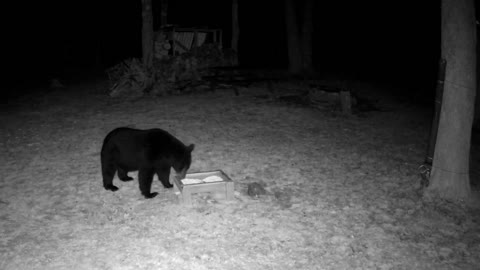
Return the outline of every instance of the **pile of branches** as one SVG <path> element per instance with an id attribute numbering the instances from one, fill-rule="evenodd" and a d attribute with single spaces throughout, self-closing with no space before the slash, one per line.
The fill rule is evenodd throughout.
<path id="1" fill-rule="evenodd" d="M 209 43 L 211 44 L 203 44 L 201 47 L 193 48 L 191 53 L 196 57 L 201 68 L 217 67 L 232 66 L 233 64 L 233 49 L 220 49 L 217 44 Z"/>
<path id="2" fill-rule="evenodd" d="M 148 84 L 152 82 L 153 77 L 152 73 L 147 71 L 143 64 L 140 60 L 136 58 L 132 58 L 124 61 L 107 70 L 111 86 L 109 95 L 112 97 L 117 97 L 127 95 L 134 97 L 142 96 L 144 92 L 148 87 Z"/>
<path id="3" fill-rule="evenodd" d="M 107 70 L 111 86 L 109 94 L 113 97 L 125 96 L 134 97 L 138 97 L 147 94 L 151 94 L 159 96 L 175 94 L 187 91 L 193 91 L 206 88 L 202 81 L 202 77 L 208 75 L 210 67 L 215 67 L 228 65 L 230 54 L 221 50 L 218 46 L 212 44 L 209 44 L 196 48 L 190 52 L 175 56 L 171 56 L 160 59 L 154 58 L 153 70 L 148 70 L 139 59 L 135 58 L 126 60 Z"/>

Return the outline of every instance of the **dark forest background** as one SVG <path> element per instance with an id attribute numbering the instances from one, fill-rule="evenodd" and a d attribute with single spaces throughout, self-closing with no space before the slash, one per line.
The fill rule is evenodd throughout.
<path id="1" fill-rule="evenodd" d="M 352 79 L 392 82 L 406 86 L 411 90 L 426 89 L 433 91 L 440 49 L 440 1 L 340 1 L 316 1 L 314 11 L 314 65 L 320 75 Z M 8 70 L 7 84 L 15 86 L 40 82 L 52 77 L 58 77 L 66 79 L 85 76 L 101 75 L 105 69 L 128 58 L 141 56 L 141 1 L 44 1 L 11 3 L 4 10 L 15 15 L 16 19 L 7 24 L 6 55 Z M 240 40 L 239 54 L 242 67 L 251 68 L 282 69 L 287 68 L 287 56 L 283 0 L 239 0 Z M 230 47 L 231 29 L 231 0 L 209 0 L 201 1 L 169 0 L 168 23 L 186 27 L 201 26 L 223 29 L 223 40 L 226 47 Z M 155 29 L 159 26 L 160 1 L 153 0 L 154 7 Z"/>

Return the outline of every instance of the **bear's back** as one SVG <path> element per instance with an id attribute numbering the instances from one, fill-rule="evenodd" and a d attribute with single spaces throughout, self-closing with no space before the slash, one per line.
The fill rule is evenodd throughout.
<path id="1" fill-rule="evenodd" d="M 133 162 L 134 159 L 145 163 L 144 159 L 151 162 L 155 160 L 169 157 L 183 151 L 185 145 L 168 132 L 158 128 L 154 129 L 142 130 L 124 127 L 113 129 L 106 137 L 102 149 L 102 154 L 110 154 L 114 153 L 117 159 Z"/>

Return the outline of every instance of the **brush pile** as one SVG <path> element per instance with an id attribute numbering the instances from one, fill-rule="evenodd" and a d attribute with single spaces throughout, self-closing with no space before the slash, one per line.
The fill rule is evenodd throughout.
<path id="1" fill-rule="evenodd" d="M 142 96 L 146 94 L 152 94 L 156 96 L 168 95 L 207 89 L 208 85 L 202 82 L 202 77 L 208 75 L 209 68 L 227 65 L 231 57 L 230 53 L 210 44 L 206 44 L 191 51 L 180 55 L 157 58 L 154 59 L 153 69 L 149 70 L 145 67 L 140 59 L 135 58 L 126 60 L 121 63 L 114 66 L 107 70 L 110 82 L 109 96 L 114 97 L 127 96 L 133 98 Z"/>

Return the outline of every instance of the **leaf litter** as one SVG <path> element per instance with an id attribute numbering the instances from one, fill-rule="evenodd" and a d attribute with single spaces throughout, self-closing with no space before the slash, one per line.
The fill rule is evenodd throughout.
<path id="1" fill-rule="evenodd" d="M 477 269 L 480 264 L 480 219 L 476 211 L 443 203 L 427 203 L 418 194 L 420 180 L 417 169 L 424 157 L 430 120 L 428 111 L 410 106 L 397 106 L 395 110 L 371 113 L 363 117 L 351 116 L 255 97 L 269 94 L 261 85 L 240 90 L 239 98 L 229 91 L 157 98 L 144 98 L 133 101 L 113 100 L 104 95 L 105 83 L 96 82 L 60 92 L 47 93 L 52 97 L 30 97 L 8 106 L 9 114 L 1 114 L 0 152 L 2 175 L 0 185 L 0 269 Z M 192 206 L 181 205 L 173 190 L 165 190 L 157 180 L 151 190 L 161 192 L 155 199 L 144 200 L 135 181 L 124 183 L 116 180 L 120 190 L 114 193 L 104 190 L 101 183 L 99 153 L 103 138 L 112 129 L 119 126 L 146 128 L 158 127 L 167 130 L 186 143 L 196 143 L 191 172 L 222 169 L 235 183 L 235 201 L 222 201 L 205 194 L 195 195 Z M 247 195 L 247 188 L 250 183 L 262 183 L 266 193 L 254 198 Z"/>

